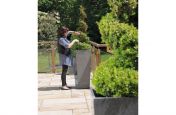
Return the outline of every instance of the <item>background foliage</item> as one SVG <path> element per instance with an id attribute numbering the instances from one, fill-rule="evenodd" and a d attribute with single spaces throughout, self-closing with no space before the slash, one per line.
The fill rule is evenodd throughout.
<path id="1" fill-rule="evenodd" d="M 73 30 L 77 29 L 76 28 L 77 22 L 78 24 L 79 14 L 79 7 L 80 3 L 79 0 L 39 0 L 38 3 L 38 9 L 39 11 L 48 12 L 54 12 L 58 13 L 58 14 L 60 18 L 61 26 L 63 26 L 63 25 Z"/>
<path id="2" fill-rule="evenodd" d="M 74 40 L 74 39 L 78 39 L 79 41 L 80 42 L 76 45 L 73 45 L 71 49 L 72 51 L 72 55 L 75 56 L 76 54 L 76 50 L 83 50 L 90 49 L 91 47 L 91 45 L 89 43 L 89 37 L 87 35 L 87 27 L 88 27 L 86 22 L 87 16 L 85 12 L 85 8 L 81 5 L 80 4 L 79 13 L 80 11 L 79 17 L 80 15 L 79 19 L 78 26 L 76 30 L 80 32 L 80 33 L 79 37 L 78 35 L 72 35 L 71 39 Z"/>
<path id="3" fill-rule="evenodd" d="M 110 11 L 109 6 L 107 2 L 107 0 L 83 0 L 83 3 L 82 1 L 84 8 L 85 6 L 85 11 L 88 16 L 87 18 L 88 30 L 88 36 L 91 38 L 89 39 L 98 43 L 101 43 L 101 35 L 99 31 L 98 26 L 96 22 L 100 21 L 101 17 L 103 16 Z"/>
<path id="4" fill-rule="evenodd" d="M 98 22 L 101 20 L 102 16 L 105 16 L 106 14 L 111 12 L 114 18 L 120 22 L 123 23 L 133 24 L 136 28 L 138 25 L 138 1 L 136 0 L 39 0 L 38 3 L 38 10 L 43 12 L 50 13 L 54 12 L 59 15 L 58 16 L 61 23 L 60 22 L 61 27 L 62 25 L 66 26 L 72 30 L 76 30 L 76 28 L 78 28 L 80 16 L 80 12 L 79 8 L 81 4 L 85 9 L 85 13 L 87 16 L 87 17 L 85 21 L 87 24 L 87 33 L 90 38 L 90 40 L 100 43 L 101 41 L 101 35 L 98 26 L 96 22 Z"/>
<path id="5" fill-rule="evenodd" d="M 58 25 L 59 27 L 59 23 L 58 21 L 54 16 L 54 14 L 45 13 L 45 12 L 38 11 L 38 38 L 39 42 L 41 40 L 49 41 L 50 40 L 54 40 L 57 36 L 57 32 L 56 34 L 57 30 Z"/>
<path id="6" fill-rule="evenodd" d="M 120 22 L 124 23 L 133 24 L 136 28 L 138 25 L 138 0 L 107 0 L 111 10 L 111 12 L 116 19 L 117 20 Z"/>

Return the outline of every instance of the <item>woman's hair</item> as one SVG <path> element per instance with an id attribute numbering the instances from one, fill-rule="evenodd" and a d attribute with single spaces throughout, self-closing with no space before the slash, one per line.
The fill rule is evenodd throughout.
<path id="1" fill-rule="evenodd" d="M 59 36 L 63 37 L 65 33 L 69 31 L 69 29 L 67 27 L 63 26 L 60 28 L 58 28 L 58 36 Z"/>

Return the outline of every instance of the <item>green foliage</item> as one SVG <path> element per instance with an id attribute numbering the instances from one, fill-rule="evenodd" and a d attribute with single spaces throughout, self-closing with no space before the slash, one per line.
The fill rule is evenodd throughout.
<path id="1" fill-rule="evenodd" d="M 127 49 L 125 50 L 121 50 L 120 48 L 113 53 L 115 53 L 114 58 L 115 56 L 115 66 L 117 67 L 130 68 L 136 70 L 138 70 L 138 54 L 137 50 L 136 50 L 132 48 Z"/>
<path id="2" fill-rule="evenodd" d="M 41 11 L 45 12 L 52 11 L 53 10 L 53 6 L 54 0 L 38 0 L 38 10 Z"/>
<path id="3" fill-rule="evenodd" d="M 87 16 L 86 11 L 85 13 L 85 9 L 81 4 L 79 9 L 80 13 L 80 18 L 79 16 L 80 20 L 86 20 Z"/>
<path id="4" fill-rule="evenodd" d="M 79 16 L 80 16 L 79 19 L 77 31 L 80 31 L 86 33 L 87 31 L 88 26 L 86 22 L 86 20 L 87 16 L 85 12 L 85 9 L 81 4 L 79 10 L 80 10 L 79 13 L 80 11 Z"/>
<path id="5" fill-rule="evenodd" d="M 77 26 L 79 19 L 79 1 L 75 0 L 60 0 L 60 2 L 58 3 L 54 3 L 57 5 L 56 8 L 59 13 L 61 22 L 62 25 L 67 27 L 72 30 L 75 30 Z"/>
<path id="6" fill-rule="evenodd" d="M 57 20 L 52 14 L 39 11 L 38 14 L 38 39 L 41 40 L 52 40 L 56 38 L 57 36 L 57 29 L 58 25 L 59 25 Z"/>
<path id="7" fill-rule="evenodd" d="M 95 87 L 96 92 L 104 96 L 125 97 L 137 96 L 138 94 L 138 42 L 138 38 L 137 34 L 138 34 L 137 28 L 132 25 L 130 25 L 127 23 L 121 23 L 122 20 L 117 20 L 114 15 L 112 11 L 111 13 L 107 13 L 107 15 L 103 17 L 102 18 L 100 22 L 98 24 L 101 35 L 102 41 L 109 45 L 113 50 L 114 54 L 113 58 L 109 58 L 106 62 L 101 63 L 96 69 L 96 70 L 93 75 L 93 81 L 92 79 L 93 84 Z"/>
<path id="8" fill-rule="evenodd" d="M 79 1 L 75 0 L 39 0 L 38 3 L 38 8 L 40 11 L 47 12 L 51 12 L 55 11 L 55 12 L 59 13 L 60 20 L 61 22 L 61 26 L 65 26 L 71 29 L 71 30 L 75 30 L 76 28 L 77 22 L 78 24 L 79 14 L 79 5 L 80 5 Z"/>
<path id="9" fill-rule="evenodd" d="M 78 50 L 86 50 L 91 48 L 91 45 L 87 43 L 77 43 L 79 44 L 75 46 L 75 49 Z"/>
<path id="10" fill-rule="evenodd" d="M 38 41 L 38 49 L 47 49 L 51 48 L 51 43 L 44 43 L 44 41 L 40 41 L 39 43 Z"/>
<path id="11" fill-rule="evenodd" d="M 87 43 L 89 42 L 89 37 L 87 36 L 88 35 L 82 32 L 81 31 L 79 36 L 73 36 L 74 39 L 76 37 L 80 42 Z"/>
<path id="12" fill-rule="evenodd" d="M 129 25 L 124 23 L 120 23 L 114 19 L 111 13 L 108 13 L 106 16 L 102 17 L 101 21 L 98 24 L 100 32 L 102 37 L 101 37 L 103 42 L 104 42 L 114 49 L 116 49 L 120 47 L 120 48 L 125 49 L 132 47 L 133 49 L 133 46 L 136 50 L 137 48 L 137 41 L 138 43 L 137 34 L 138 36 L 137 30 L 133 25 Z"/>
<path id="13" fill-rule="evenodd" d="M 100 32 L 102 36 L 102 41 L 104 42 L 111 47 L 114 51 L 116 58 L 117 61 L 116 62 L 118 67 L 121 67 L 137 69 L 138 57 L 138 33 L 137 29 L 133 25 L 129 25 L 124 23 L 120 23 L 114 19 L 112 13 L 108 13 L 107 15 L 103 17 L 101 21 L 98 23 Z"/>
<path id="14" fill-rule="evenodd" d="M 86 9 L 86 12 L 88 16 L 88 34 L 93 41 L 100 43 L 101 41 L 101 36 L 100 32 L 98 28 L 99 28 L 96 22 L 99 22 L 102 16 L 106 15 L 109 11 L 110 12 L 113 14 L 114 19 L 122 23 L 125 23 L 132 24 L 136 27 L 138 27 L 138 0 L 84 0 L 83 3 Z"/>
<path id="15" fill-rule="evenodd" d="M 83 6 L 81 4 L 79 10 L 80 14 L 78 15 L 80 15 L 79 20 L 77 31 L 80 31 L 80 35 L 79 36 L 77 35 L 72 35 L 71 39 L 74 40 L 74 39 L 78 39 L 79 41 L 79 43 L 73 46 L 72 45 L 71 51 L 72 49 L 72 55 L 75 56 L 76 52 L 76 50 L 83 50 L 90 49 L 91 47 L 91 45 L 89 43 L 89 38 L 86 33 L 87 31 L 87 27 L 86 20 L 87 16 L 84 10 L 85 10 Z"/>
<path id="16" fill-rule="evenodd" d="M 73 39 L 77 39 L 81 42 L 84 43 L 88 43 L 89 39 L 89 38 L 86 33 L 87 33 L 87 29 L 88 27 L 86 21 L 87 16 L 85 12 L 85 9 L 81 4 L 79 9 L 80 11 L 79 10 L 80 14 L 78 15 L 80 15 L 79 19 L 78 28 L 75 30 L 80 31 L 80 35 L 78 36 L 73 36 Z"/>
<path id="17" fill-rule="evenodd" d="M 137 96 L 138 94 L 138 76 L 137 71 L 129 68 L 116 67 L 115 63 L 116 61 L 115 57 L 111 57 L 106 61 L 102 63 L 97 67 L 95 72 L 93 74 L 93 78 L 92 82 L 95 87 L 96 92 L 104 96 L 115 97 L 128 97 Z"/>
<path id="18" fill-rule="evenodd" d="M 81 20 L 80 19 L 79 24 L 77 29 L 78 31 L 87 32 L 87 30 L 88 26 L 87 26 L 86 22 L 85 22 Z"/>
<path id="19" fill-rule="evenodd" d="M 99 20 L 101 21 L 96 24 L 98 24 L 101 35 L 102 42 L 103 42 L 110 46 L 111 47 L 115 45 L 118 45 L 117 42 L 119 38 L 119 37 L 114 36 L 116 35 L 116 33 L 118 34 L 116 31 L 118 27 L 118 23 L 119 24 L 113 17 L 111 13 L 109 13 L 105 16 L 103 16 L 101 20 Z"/>
<path id="20" fill-rule="evenodd" d="M 138 24 L 138 1 L 136 0 L 39 0 L 38 3 L 38 7 L 39 11 L 46 12 L 53 12 L 53 11 L 58 13 L 60 18 L 61 26 L 66 26 L 72 30 L 76 30 L 76 28 L 78 28 L 79 23 L 80 11 L 79 6 L 81 5 L 85 7 L 85 9 L 84 7 L 85 13 L 82 14 L 84 18 L 84 14 L 87 13 L 86 20 L 88 26 L 84 25 L 86 24 L 81 22 L 80 23 L 86 27 L 87 27 L 88 35 L 90 38 L 92 40 L 99 43 L 101 42 L 101 35 L 99 31 L 98 26 L 96 22 L 99 22 L 102 16 L 107 15 L 105 14 L 111 11 L 113 15 L 119 22 L 124 23 L 133 24 L 136 28 Z"/>
<path id="21" fill-rule="evenodd" d="M 89 39 L 98 43 L 102 42 L 101 41 L 101 36 L 99 31 L 98 26 L 96 22 L 100 20 L 102 16 L 104 16 L 108 11 L 109 13 L 109 4 L 108 6 L 107 0 L 83 0 L 83 3 L 82 1 L 84 8 L 85 6 L 85 11 L 87 15 L 88 32 L 88 36 L 91 38 Z"/>
<path id="22" fill-rule="evenodd" d="M 136 18 L 137 16 L 137 10 L 136 10 L 138 6 L 138 0 L 108 0 L 108 3 L 110 7 L 112 13 L 115 18 L 119 21 L 123 23 L 129 23 L 129 24 L 133 23 L 135 26 L 136 24 L 137 18 Z M 136 19 L 136 20 L 133 20 L 135 17 Z"/>
<path id="23" fill-rule="evenodd" d="M 84 50 L 91 49 L 91 45 L 89 43 L 89 36 L 88 38 L 86 34 L 81 32 L 82 33 L 78 36 L 76 35 L 72 35 L 71 39 L 74 40 L 74 39 L 78 39 L 80 42 L 72 46 L 71 51 L 73 56 L 77 55 L 76 54 L 76 50 Z"/>
<path id="24" fill-rule="evenodd" d="M 80 35 L 75 35 L 73 34 L 71 38 L 71 40 L 78 39 L 80 43 L 89 43 L 89 38 L 85 33 L 81 32 L 80 31 Z"/>

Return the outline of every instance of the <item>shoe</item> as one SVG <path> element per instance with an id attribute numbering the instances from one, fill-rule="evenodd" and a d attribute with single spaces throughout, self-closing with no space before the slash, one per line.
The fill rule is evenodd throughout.
<path id="1" fill-rule="evenodd" d="M 70 88 L 66 86 L 62 86 L 62 88 L 60 89 L 65 90 L 69 90 Z"/>
<path id="2" fill-rule="evenodd" d="M 66 88 L 67 86 L 70 90 L 71 88 L 71 87 L 66 85 Z"/>
<path id="3" fill-rule="evenodd" d="M 71 87 L 66 84 L 66 88 L 67 87 L 71 89 Z"/>

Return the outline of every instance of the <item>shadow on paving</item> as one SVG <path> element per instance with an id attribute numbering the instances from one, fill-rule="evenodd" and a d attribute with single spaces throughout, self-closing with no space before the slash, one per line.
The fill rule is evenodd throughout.
<path id="1" fill-rule="evenodd" d="M 61 90 L 61 87 L 40 87 L 39 86 L 38 91 L 44 91 L 57 90 Z M 71 89 L 78 89 L 74 86 L 69 86 L 71 91 Z"/>

